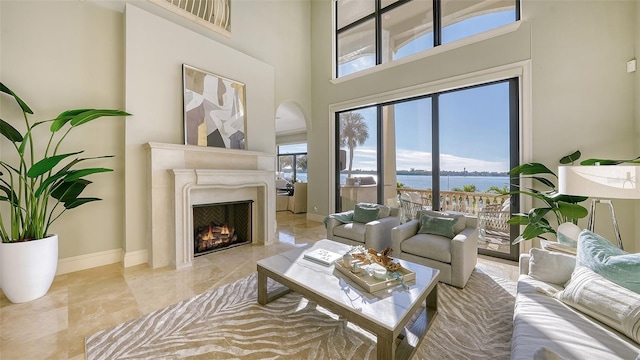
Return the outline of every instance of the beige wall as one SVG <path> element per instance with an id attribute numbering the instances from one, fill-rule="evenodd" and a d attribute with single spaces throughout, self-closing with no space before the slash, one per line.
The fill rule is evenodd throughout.
<path id="1" fill-rule="evenodd" d="M 419 85 L 513 63 L 531 60 L 531 96 L 523 106 L 530 106 L 532 132 L 523 135 L 530 140 L 531 159 L 555 167 L 559 158 L 577 149 L 581 150 L 585 157 L 600 157 L 623 158 L 632 157 L 637 149 L 634 144 L 634 76 L 625 72 L 625 62 L 633 57 L 637 35 L 635 1 L 527 1 L 523 2 L 523 21 L 517 30 L 476 43 L 445 51 L 416 61 L 336 84 L 331 83 L 331 59 L 326 55 L 331 53 L 331 1 L 312 1 L 312 69 L 313 129 L 309 136 L 309 177 L 315 180 L 309 184 L 309 200 L 310 217 L 314 217 L 312 208 L 318 207 L 317 215 L 329 213 L 329 179 L 326 175 L 332 150 L 327 145 L 330 138 L 330 105 L 375 94 Z M 615 202 L 623 239 L 628 249 L 640 248 L 634 244 L 634 207 L 631 201 L 624 200 Z M 603 229 L 602 234 L 609 235 L 612 231 Z"/>
<path id="2" fill-rule="evenodd" d="M 640 156 L 640 69 L 637 69 L 635 73 L 635 92 L 633 97 L 635 104 L 635 151 L 634 155 Z M 636 4 L 635 40 L 636 40 L 635 46 L 635 58 L 638 66 L 640 59 L 640 4 Z M 635 220 L 635 242 L 636 244 L 635 251 L 640 251 L 640 221 Z M 640 215 L 640 200 L 635 200 L 635 210 L 636 220 Z"/>
<path id="3" fill-rule="evenodd" d="M 183 63 L 244 83 L 246 87 L 247 107 L 246 133 L 248 150 L 273 153 L 275 148 L 274 70 L 272 66 L 131 5 L 126 6 L 126 104 L 128 111 L 135 114 L 127 124 L 126 133 L 126 189 L 125 196 L 126 206 L 125 249 L 127 253 L 146 249 L 150 241 L 150 229 L 148 221 L 148 165 L 143 145 L 151 141 L 183 145 L 182 68 Z M 166 224 L 169 230 L 171 224 Z"/>
<path id="4" fill-rule="evenodd" d="M 60 234 L 60 259 L 123 248 L 128 252 L 146 249 L 143 238 L 138 238 L 140 226 L 146 225 L 146 203 L 140 192 L 140 187 L 125 187 L 125 172 L 134 185 L 141 175 L 140 141 L 182 142 L 182 99 L 180 93 L 181 71 L 169 74 L 167 63 L 177 64 L 186 63 L 216 71 L 221 63 L 237 62 L 229 76 L 240 81 L 249 77 L 248 83 L 258 80 L 259 85 L 247 89 L 249 107 L 248 116 L 257 121 L 255 129 L 248 128 L 248 142 L 251 149 L 273 153 L 275 149 L 274 119 L 276 105 L 285 100 L 295 101 L 307 115 L 310 111 L 310 54 L 309 1 L 283 1 L 244 0 L 232 2 L 232 35 L 230 39 L 189 24 L 147 1 L 126 1 L 159 15 L 188 29 L 178 30 L 188 34 L 189 42 L 174 48 L 181 51 L 168 54 L 159 50 L 165 45 L 150 29 L 139 29 L 139 41 L 154 54 L 171 58 L 129 57 L 125 52 L 125 1 L 65 1 L 61 0 L 29 1 L 2 0 L 0 4 L 0 79 L 21 95 L 40 117 L 51 117 L 68 108 L 86 106 L 120 108 L 134 112 L 136 116 L 124 121 L 107 121 L 80 129 L 67 140 L 70 148 L 75 145 L 85 148 L 90 155 L 115 154 L 116 158 L 95 164 L 114 168 L 116 172 L 97 176 L 87 195 L 101 197 L 105 200 L 69 213 L 57 223 L 53 230 Z M 144 103 L 125 101 L 125 82 L 134 79 L 148 85 L 160 85 L 146 94 L 151 100 Z M 16 113 L 4 101 L 0 103 L 1 118 L 15 119 Z M 210 53 L 222 47 L 234 56 L 218 59 Z M 141 114 L 158 115 L 159 110 L 170 110 L 160 114 L 161 122 L 154 122 L 150 119 L 140 120 Z M 128 69 L 144 69 L 149 66 L 161 72 L 125 73 L 125 64 Z M 0 141 L 0 154 L 10 153 L 4 141 Z M 140 223 L 133 232 L 124 224 Z M 168 116 L 173 117 L 174 124 L 167 124 Z"/>
<path id="5" fill-rule="evenodd" d="M 83 2 L 23 1 L 1 1 L 0 5 L 1 13 L 1 58 L 0 79 L 26 101 L 36 114 L 32 119 L 41 120 L 52 118 L 66 109 L 87 107 L 124 109 L 124 79 L 123 48 L 124 26 L 122 14 Z M 67 137 L 64 152 L 84 148 L 86 157 L 113 153 L 115 158 L 92 162 L 91 166 L 101 166 L 113 168 L 115 172 L 96 175 L 91 178 L 94 182 L 86 191 L 86 196 L 101 197 L 103 201 L 85 205 L 68 212 L 53 225 L 52 231 L 59 234 L 59 257 L 63 258 L 122 248 L 124 173 L 124 119 L 105 118 L 76 129 Z M 22 120 L 15 106 L 3 97 L 1 117 L 20 129 L 24 129 Z M 3 138 L 0 142 L 4 160 L 15 152 Z"/>

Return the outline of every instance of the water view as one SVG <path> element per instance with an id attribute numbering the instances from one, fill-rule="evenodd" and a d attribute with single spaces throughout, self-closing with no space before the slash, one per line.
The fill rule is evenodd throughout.
<path id="1" fill-rule="evenodd" d="M 440 176 L 440 182 L 441 190 L 446 191 L 455 188 L 461 188 L 465 185 L 475 185 L 478 192 L 484 192 L 492 186 L 502 188 L 509 185 L 509 176 Z M 397 175 L 397 181 L 403 184 L 408 188 L 419 189 L 424 190 L 432 188 L 432 180 L 431 176 L 425 175 Z M 307 173 L 298 172 L 296 175 L 300 181 L 307 182 Z M 372 176 L 377 182 L 377 176 L 370 174 L 355 174 L 351 175 L 355 177 L 368 176 Z M 346 174 L 341 174 L 340 179 L 341 184 L 345 184 Z"/>

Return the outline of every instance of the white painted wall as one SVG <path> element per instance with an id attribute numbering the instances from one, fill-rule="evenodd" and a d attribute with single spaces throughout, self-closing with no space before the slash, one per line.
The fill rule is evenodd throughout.
<path id="1" fill-rule="evenodd" d="M 311 208 L 318 207 L 317 216 L 329 213 L 329 179 L 326 175 L 332 150 L 327 145 L 330 140 L 330 105 L 379 93 L 428 83 L 521 61 L 532 61 L 531 109 L 532 123 L 532 160 L 555 167 L 559 158 L 577 149 L 581 150 L 584 157 L 627 158 L 635 155 L 634 119 L 635 99 L 633 95 L 637 80 L 625 71 L 625 62 L 633 57 L 638 37 L 636 27 L 636 2 L 632 1 L 526 1 L 522 3 L 524 20 L 516 31 L 440 53 L 399 66 L 336 84 L 330 83 L 332 67 L 331 58 L 331 1 L 313 1 L 311 9 L 312 19 L 312 69 L 313 127 L 309 135 L 309 177 L 315 180 L 310 184 L 308 206 L 311 219 L 316 217 Z M 634 203 L 623 199 L 615 204 L 625 245 L 630 251 L 640 247 L 634 240 Z M 603 235 L 614 234 L 610 229 L 602 230 Z"/>
<path id="2" fill-rule="evenodd" d="M 272 153 L 275 146 L 274 68 L 270 65 L 129 4 L 126 8 L 126 103 L 128 111 L 135 114 L 126 126 L 126 206 L 125 249 L 127 253 L 147 248 L 150 237 L 148 225 L 148 184 L 147 180 L 148 166 L 143 145 L 150 141 L 183 145 L 182 68 L 183 63 L 244 83 L 246 87 L 247 119 L 246 133 L 248 150 Z"/>

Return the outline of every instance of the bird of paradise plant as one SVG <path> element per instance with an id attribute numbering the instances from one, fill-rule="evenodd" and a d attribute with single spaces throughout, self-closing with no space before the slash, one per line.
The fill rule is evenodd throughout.
<path id="1" fill-rule="evenodd" d="M 80 195 L 91 182 L 85 178 L 93 174 L 113 171 L 109 168 L 95 167 L 76 168 L 87 160 L 113 157 L 109 155 L 92 157 L 77 157 L 84 150 L 60 153 L 60 146 L 71 130 L 102 117 L 120 117 L 131 115 L 121 110 L 98 109 L 76 109 L 64 111 L 54 119 L 31 122 L 28 116 L 34 114 L 29 106 L 17 95 L 1 82 L 0 92 L 13 98 L 22 111 L 26 130 L 24 135 L 9 123 L 0 118 L 0 134 L 10 142 L 19 157 L 16 164 L 10 164 L 4 159 L 0 160 L 0 167 L 5 170 L 0 173 L 0 200 L 9 204 L 9 222 L 7 227 L 0 213 L 0 237 L 3 242 L 19 242 L 45 238 L 48 234 L 49 228 L 65 211 L 102 199 L 94 197 L 81 197 Z M 34 128 L 49 123 L 49 138 L 43 154 L 37 155 L 33 143 L 40 144 L 35 137 Z"/>

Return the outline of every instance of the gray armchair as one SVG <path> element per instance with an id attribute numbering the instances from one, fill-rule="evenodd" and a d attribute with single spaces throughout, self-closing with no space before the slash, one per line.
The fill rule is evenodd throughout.
<path id="1" fill-rule="evenodd" d="M 363 245 L 367 248 L 372 248 L 379 251 L 391 246 L 391 230 L 400 224 L 400 212 L 398 208 L 389 208 L 389 215 L 367 223 L 362 223 L 345 220 L 353 216 L 353 210 L 347 212 L 331 215 L 326 219 L 325 223 L 327 231 L 327 238 L 331 240 L 354 246 Z"/>
<path id="2" fill-rule="evenodd" d="M 478 233 L 474 222 L 465 219 L 465 224 L 462 230 L 451 239 L 440 235 L 418 233 L 421 224 L 420 219 L 421 211 L 418 216 L 417 220 L 412 220 L 392 229 L 392 244 L 393 252 L 391 256 L 435 268 L 440 270 L 440 281 L 460 288 L 464 287 L 475 267 L 477 262 L 477 249 Z"/>

